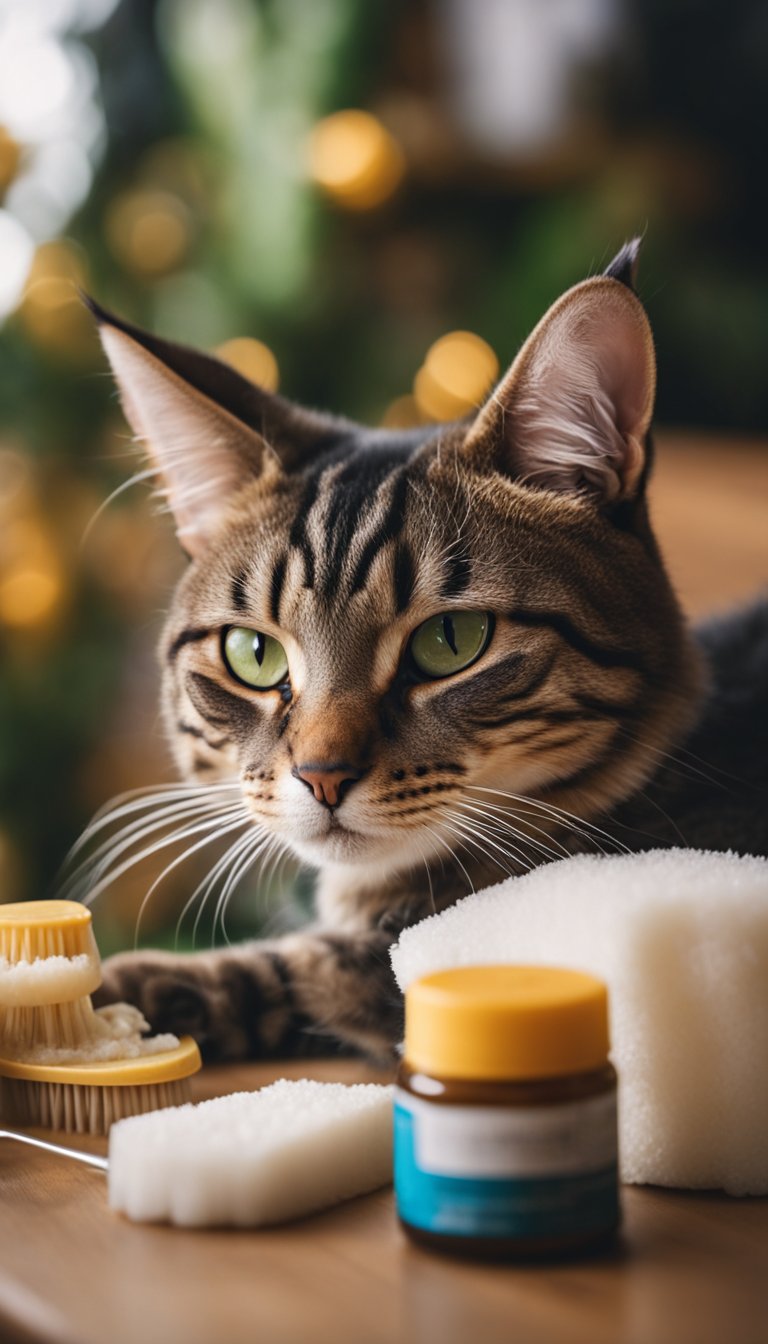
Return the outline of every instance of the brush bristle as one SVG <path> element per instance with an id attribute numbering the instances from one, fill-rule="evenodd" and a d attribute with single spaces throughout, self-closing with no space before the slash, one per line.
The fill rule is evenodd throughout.
<path id="1" fill-rule="evenodd" d="M 20 1055 L 40 1046 L 62 1049 L 74 1049 L 93 1039 L 96 1034 L 96 1016 L 90 997 L 86 996 L 67 1003 L 51 1004 L 38 1007 L 24 1006 L 9 1007 L 0 1013 L 0 1051 Z"/>
<path id="2" fill-rule="evenodd" d="M 147 1085 L 101 1086 L 35 1082 L 0 1076 L 0 1112 L 5 1123 L 22 1126 L 37 1126 L 80 1134 L 107 1135 L 112 1124 L 121 1119 L 187 1103 L 192 1097 L 188 1078 Z"/>

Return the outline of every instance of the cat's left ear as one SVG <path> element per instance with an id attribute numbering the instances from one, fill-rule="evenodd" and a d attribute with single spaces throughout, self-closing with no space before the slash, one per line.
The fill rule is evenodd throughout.
<path id="1" fill-rule="evenodd" d="M 329 437 L 330 419 L 299 407 L 249 381 L 220 360 L 192 348 L 165 341 L 107 312 L 87 296 L 82 296 L 98 321 L 101 340 L 116 379 L 126 417 L 162 482 L 182 546 L 192 557 L 201 553 L 209 543 L 230 503 L 242 488 L 258 478 L 294 469 Z"/>
<path id="2" fill-rule="evenodd" d="M 533 487 L 589 496 L 599 503 L 613 505 L 633 498 L 641 490 L 646 474 L 646 438 L 652 417 L 655 389 L 655 357 L 650 327 L 644 309 L 631 288 L 637 245 L 627 245 L 603 275 L 581 283 L 562 296 L 542 319 L 471 426 L 462 452 L 481 469 L 498 469 Z"/>

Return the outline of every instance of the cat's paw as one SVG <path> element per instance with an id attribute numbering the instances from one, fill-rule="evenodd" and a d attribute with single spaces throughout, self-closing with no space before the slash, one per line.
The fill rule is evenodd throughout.
<path id="1" fill-rule="evenodd" d="M 142 1012 L 153 1032 L 194 1036 L 206 1058 L 235 1058 L 244 1055 L 242 1033 L 222 997 L 220 989 L 203 959 L 157 952 L 120 953 L 108 959 L 102 967 L 102 985 L 93 997 L 96 1007 L 115 1002 L 126 1002 L 134 1005 Z"/>

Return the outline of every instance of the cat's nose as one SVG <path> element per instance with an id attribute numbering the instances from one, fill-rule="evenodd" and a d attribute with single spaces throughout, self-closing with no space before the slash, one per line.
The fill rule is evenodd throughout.
<path id="1" fill-rule="evenodd" d="M 354 783 L 361 778 L 364 771 L 344 762 L 325 763 L 321 762 L 312 762 L 307 764 L 293 767 L 292 774 L 311 789 L 317 801 L 331 808 L 336 807 Z"/>

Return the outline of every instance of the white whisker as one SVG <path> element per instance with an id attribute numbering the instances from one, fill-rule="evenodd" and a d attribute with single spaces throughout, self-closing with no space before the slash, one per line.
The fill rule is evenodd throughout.
<path id="1" fill-rule="evenodd" d="M 87 881 L 98 881 L 109 868 L 116 858 L 153 833 L 194 817 L 201 819 L 208 816 L 224 815 L 232 805 L 231 800 L 217 802 L 192 804 L 178 803 L 161 810 L 161 814 L 149 821 L 144 817 L 127 825 L 99 845 L 95 852 L 80 863 L 61 888 L 61 895 Z"/>
<path id="2" fill-rule="evenodd" d="M 203 831 L 214 831 L 214 836 L 222 821 L 234 816 L 244 821 L 244 811 L 241 804 L 224 813 L 197 822 L 193 825 L 182 828 L 148 846 L 140 852 L 127 859 L 114 870 L 105 875 L 89 892 L 84 900 L 85 905 L 90 905 L 109 886 L 138 863 L 147 859 L 164 848 Z M 228 828 L 222 828 L 219 833 L 224 834 Z"/>
<path id="3" fill-rule="evenodd" d="M 178 802 L 192 801 L 197 797 L 201 802 L 209 799 L 213 793 L 239 791 L 239 786 L 236 782 L 207 786 L 191 786 L 187 788 L 172 785 L 155 787 L 151 790 L 137 789 L 119 795 L 96 812 L 68 853 L 64 861 L 65 865 L 100 830 L 126 815 L 150 808 L 158 804 L 168 805 Z"/>
<path id="4" fill-rule="evenodd" d="M 607 841 L 616 848 L 628 853 L 628 848 L 604 830 L 590 822 L 554 805 L 523 795 L 519 795 L 508 791 L 469 784 L 467 788 L 484 793 L 505 797 L 538 811 L 540 815 L 556 821 L 586 838 L 592 838 L 595 844 L 599 843 L 594 837 L 598 836 Z M 592 837 L 586 834 L 591 831 Z"/>
<path id="5" fill-rule="evenodd" d="M 510 833 L 517 839 L 531 846 L 540 853 L 555 859 L 569 856 L 569 851 L 554 837 L 540 827 L 526 821 L 526 831 L 521 831 L 507 820 L 510 816 L 518 820 L 522 819 L 516 810 L 487 803 L 481 805 L 463 798 L 460 805 L 482 817 L 488 822 L 493 821 L 506 832 Z M 557 849 L 529 835 L 529 829 L 547 837 Z"/>
<path id="6" fill-rule="evenodd" d="M 192 943 L 194 949 L 197 926 L 209 894 L 220 874 L 227 865 L 234 857 L 250 836 L 237 838 L 224 852 L 218 859 L 210 871 L 206 874 L 185 903 L 177 921 L 175 931 L 174 946 L 177 951 L 183 922 L 187 914 L 193 907 L 199 896 L 203 893 L 193 930 Z"/>
<path id="7" fill-rule="evenodd" d="M 444 811 L 443 815 L 450 818 L 450 822 L 445 823 L 457 834 L 463 835 L 468 843 L 472 843 L 485 860 L 501 868 L 510 876 L 514 875 L 512 871 L 506 864 L 490 855 L 480 842 L 483 841 L 498 853 L 513 859 L 518 865 L 529 869 L 532 865 L 523 857 L 517 857 L 510 850 L 494 841 L 483 831 L 469 825 L 466 820 L 462 820 L 460 813 Z"/>
<path id="8" fill-rule="evenodd" d="M 232 868 L 219 895 L 214 913 L 213 926 L 213 936 L 215 937 L 216 924 L 220 919 L 222 934 L 226 943 L 232 945 L 226 930 L 225 915 L 227 906 L 239 883 L 256 861 L 268 841 L 258 836 L 258 842 L 246 847 Z"/>
<path id="9" fill-rule="evenodd" d="M 472 879 L 460 859 L 454 848 L 445 837 L 434 831 L 428 826 L 424 825 L 423 829 L 433 836 L 441 844 L 448 850 L 449 857 L 458 865 L 466 877 L 471 893 L 475 894 L 475 888 Z"/>
<path id="10" fill-rule="evenodd" d="M 139 934 L 141 921 L 147 905 L 153 893 L 168 874 L 201 848 L 209 844 L 215 839 L 247 824 L 245 819 L 241 816 L 215 834 L 206 836 L 192 845 L 168 864 L 150 886 L 142 899 L 136 919 L 134 939 L 134 948 L 138 947 Z M 198 827 L 189 834 L 198 834 L 202 827 Z"/>
<path id="11" fill-rule="evenodd" d="M 92 531 L 97 522 L 109 505 L 122 494 L 134 485 L 150 479 L 157 474 L 157 468 L 150 467 L 136 473 L 117 487 L 101 504 L 97 509 L 86 526 L 80 541 L 81 549 L 85 546 Z"/>

